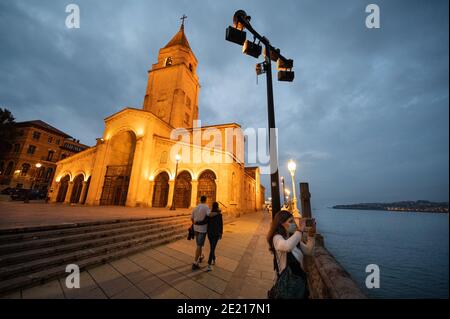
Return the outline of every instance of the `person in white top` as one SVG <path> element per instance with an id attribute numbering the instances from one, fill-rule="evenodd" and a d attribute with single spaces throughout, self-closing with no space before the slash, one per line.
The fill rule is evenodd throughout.
<path id="1" fill-rule="evenodd" d="M 199 264 L 203 260 L 202 249 L 204 245 L 207 233 L 207 221 L 205 217 L 210 215 L 210 209 L 206 203 L 207 197 L 202 195 L 200 199 L 200 203 L 192 210 L 191 220 L 194 226 L 194 230 L 196 242 L 196 250 L 195 255 L 194 262 L 192 266 L 192 270 L 196 270 L 200 268 Z"/>
<path id="2" fill-rule="evenodd" d="M 292 254 L 299 263 L 304 271 L 303 258 L 304 255 L 312 255 L 315 244 L 315 223 L 308 233 L 307 240 L 307 244 L 302 241 L 303 233 L 305 226 L 304 221 L 298 227 L 293 216 L 289 211 L 282 210 L 276 214 L 276 215 L 272 222 L 270 230 L 267 237 L 268 242 L 271 252 L 275 254 L 280 275 L 287 265 L 287 255 L 290 251 Z"/>

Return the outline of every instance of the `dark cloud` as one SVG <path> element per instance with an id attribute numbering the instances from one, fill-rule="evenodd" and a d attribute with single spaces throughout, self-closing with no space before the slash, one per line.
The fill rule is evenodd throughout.
<path id="1" fill-rule="evenodd" d="M 291 157 L 299 162 L 299 179 L 310 182 L 315 204 L 320 205 L 342 202 L 414 199 L 448 200 L 448 129 L 448 1 L 375 1 L 381 8 L 381 30 L 365 29 L 365 6 L 372 2 L 350 1 L 247 1 L 244 9 L 253 17 L 252 24 L 287 55 L 295 60 L 296 80 L 291 84 L 275 82 L 276 119 L 279 130 L 279 151 L 281 174 L 287 177 L 286 162 Z M 230 24 L 234 11 L 242 7 L 242 1 L 101 1 L 73 1 L 81 8 L 81 28 L 76 30 L 65 29 L 65 3 L 60 1 L 7 1 L 0 3 L 0 104 L 11 109 L 18 120 L 42 119 L 91 145 L 102 134 L 104 118 L 126 106 L 141 107 L 148 71 L 156 60 L 158 51 L 178 29 L 180 14 L 187 13 L 186 33 L 199 62 L 198 72 L 202 87 L 200 95 L 200 116 L 205 124 L 237 122 L 245 127 L 267 127 L 265 80 L 262 76 L 257 86 L 253 67 L 257 61 L 240 53 L 240 48 L 224 40 L 225 27 Z M 262 179 L 267 187 L 269 177 Z"/>

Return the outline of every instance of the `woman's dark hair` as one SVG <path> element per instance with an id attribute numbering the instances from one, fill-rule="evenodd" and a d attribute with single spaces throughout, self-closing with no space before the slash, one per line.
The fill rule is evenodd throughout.
<path id="1" fill-rule="evenodd" d="M 211 211 L 215 212 L 219 212 L 220 211 L 218 202 L 213 202 Z"/>
<path id="2" fill-rule="evenodd" d="M 273 240 L 274 236 L 278 234 L 284 236 L 282 237 L 287 237 L 287 233 L 285 229 L 282 224 L 286 222 L 288 220 L 293 216 L 292 213 L 286 210 L 282 210 L 277 213 L 272 221 L 269 232 L 268 231 L 267 239 L 269 246 L 269 250 L 273 253 L 275 250 L 273 244 Z"/>

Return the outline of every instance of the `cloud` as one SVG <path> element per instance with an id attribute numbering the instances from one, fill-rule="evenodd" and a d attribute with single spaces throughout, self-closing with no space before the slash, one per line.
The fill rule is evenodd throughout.
<path id="1" fill-rule="evenodd" d="M 448 104 L 448 1 L 378 1 L 381 11 L 381 30 L 365 29 L 365 3 L 347 0 L 337 2 L 329 0 L 311 1 L 285 0 L 281 2 L 267 1 L 247 1 L 244 8 L 252 17 L 252 24 L 287 56 L 294 59 L 296 77 L 293 83 L 274 82 L 276 121 L 279 132 L 279 154 L 280 174 L 287 176 L 286 162 L 293 157 L 299 164 L 298 180 L 309 181 L 316 205 L 338 202 L 397 199 L 415 199 L 448 200 L 449 109 Z M 256 85 L 255 63 L 262 61 L 241 54 L 239 47 L 224 40 L 225 27 L 232 23 L 232 14 L 244 5 L 238 0 L 215 2 L 203 0 L 189 1 L 77 1 L 81 12 L 81 29 L 67 30 L 64 24 L 67 15 L 64 2 L 45 0 L 38 1 L 24 0 L 0 2 L 0 36 L 2 43 L 0 54 L 0 104 L 9 108 L 19 120 L 41 119 L 92 145 L 103 132 L 103 119 L 126 106 L 141 107 L 147 81 L 147 71 L 156 60 L 159 48 L 165 45 L 178 29 L 180 16 L 184 13 L 188 16 L 186 27 L 187 37 L 199 61 L 198 73 L 201 85 L 199 104 L 201 121 L 206 124 L 237 122 L 244 128 L 267 127 L 266 89 L 264 75 Z M 268 190 L 269 175 L 262 179 Z"/>

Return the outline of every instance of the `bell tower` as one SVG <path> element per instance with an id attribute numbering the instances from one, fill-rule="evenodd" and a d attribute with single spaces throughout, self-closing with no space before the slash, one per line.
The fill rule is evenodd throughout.
<path id="1" fill-rule="evenodd" d="M 144 110 L 150 111 L 174 128 L 188 128 L 192 127 L 192 122 L 198 119 L 198 97 L 200 87 L 196 70 L 198 62 L 190 47 L 184 32 L 184 22 L 185 16 L 183 16 L 181 26 L 179 30 L 169 42 L 164 47 L 159 50 L 158 59 L 157 63 L 153 64 L 151 69 L 148 73 L 148 81 L 143 106 Z"/>

